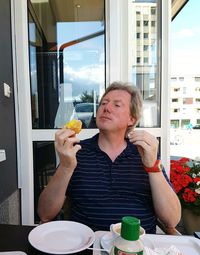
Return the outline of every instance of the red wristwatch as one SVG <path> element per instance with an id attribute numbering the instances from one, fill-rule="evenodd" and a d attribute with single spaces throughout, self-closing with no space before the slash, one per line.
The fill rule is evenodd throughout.
<path id="1" fill-rule="evenodd" d="M 161 172 L 162 171 L 162 167 L 161 160 L 156 160 L 156 161 L 153 167 L 145 167 L 144 165 L 144 168 L 147 173 L 152 173 Z"/>

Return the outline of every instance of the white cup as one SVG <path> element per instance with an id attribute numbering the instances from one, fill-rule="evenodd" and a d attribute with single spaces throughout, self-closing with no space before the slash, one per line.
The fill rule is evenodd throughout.
<path id="1" fill-rule="evenodd" d="M 110 232 L 112 233 L 113 239 L 118 238 L 116 237 L 120 236 L 121 230 L 121 223 L 117 223 L 115 224 L 111 224 L 110 227 Z M 145 229 L 141 227 L 140 228 L 140 238 L 142 238 L 145 234 Z"/>

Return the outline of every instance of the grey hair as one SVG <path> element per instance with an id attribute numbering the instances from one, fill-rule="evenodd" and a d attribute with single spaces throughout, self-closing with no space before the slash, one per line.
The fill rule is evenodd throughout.
<path id="1" fill-rule="evenodd" d="M 131 115 L 136 121 L 132 127 L 128 127 L 128 130 L 131 129 L 137 125 L 140 119 L 142 114 L 142 110 L 143 102 L 141 94 L 138 88 L 136 87 L 132 84 L 128 82 L 115 81 L 108 86 L 103 95 L 100 101 L 100 105 L 102 101 L 102 100 L 106 94 L 107 94 L 111 91 L 116 90 L 122 90 L 127 92 L 131 95 L 130 110 Z"/>

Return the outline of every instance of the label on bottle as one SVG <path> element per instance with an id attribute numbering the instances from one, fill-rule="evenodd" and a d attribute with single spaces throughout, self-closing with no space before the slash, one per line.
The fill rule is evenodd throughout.
<path id="1" fill-rule="evenodd" d="M 116 247 L 114 247 L 114 255 L 143 255 L 143 250 L 135 252 L 129 252 L 121 250 Z"/>

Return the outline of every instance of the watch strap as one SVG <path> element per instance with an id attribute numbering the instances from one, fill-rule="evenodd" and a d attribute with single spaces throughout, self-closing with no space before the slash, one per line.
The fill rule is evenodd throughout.
<path id="1" fill-rule="evenodd" d="M 161 160 L 158 159 L 158 161 L 157 159 L 153 167 L 148 167 L 144 166 L 145 171 L 148 173 L 152 173 L 161 172 L 162 171 L 162 167 Z"/>

